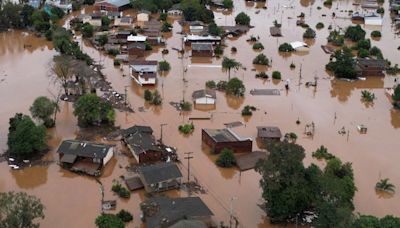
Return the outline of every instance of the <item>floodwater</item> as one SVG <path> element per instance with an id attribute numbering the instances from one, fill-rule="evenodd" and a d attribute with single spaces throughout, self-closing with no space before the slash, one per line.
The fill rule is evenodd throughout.
<path id="1" fill-rule="evenodd" d="M 136 124 L 150 125 L 154 129 L 156 138 L 160 137 L 160 124 L 166 123 L 163 139 L 166 144 L 177 147 L 181 159 L 185 152 L 194 152 L 191 160 L 192 180 L 196 179 L 208 192 L 200 195 L 214 213 L 216 221 L 228 221 L 231 205 L 242 227 L 271 227 L 264 212 L 258 206 L 262 201 L 259 185 L 260 176 L 252 170 L 241 173 L 235 169 L 219 169 L 214 163 L 216 156 L 210 154 L 201 142 L 201 128 L 223 128 L 226 122 L 243 121 L 245 125 L 234 129 L 240 136 L 256 138 L 256 125 L 276 125 L 284 132 L 295 132 L 299 137 L 297 142 L 306 149 L 305 164 L 318 163 L 310 154 L 321 145 L 325 145 L 330 151 L 342 160 L 353 164 L 356 185 L 358 189 L 354 199 L 357 212 L 379 216 L 390 214 L 400 216 L 399 194 L 389 197 L 376 194 L 374 187 L 379 178 L 389 178 L 395 186 L 400 186 L 400 174 L 397 169 L 400 122 L 400 112 L 393 109 L 384 91 L 382 78 L 369 78 L 365 81 L 349 82 L 333 79 L 323 68 L 330 58 L 319 46 L 325 44 L 329 25 L 343 28 L 351 24 L 350 19 L 332 19 L 330 15 L 335 11 L 338 17 L 346 17 L 347 13 L 340 10 L 357 9 L 350 1 L 335 2 L 331 10 L 314 1 L 268 1 L 266 11 L 261 8 L 265 5 L 236 0 L 233 12 L 215 11 L 217 25 L 234 25 L 234 16 L 243 10 L 252 17 L 251 24 L 256 26 L 243 36 L 227 40 L 224 55 L 235 58 L 248 69 L 230 73 L 243 80 L 247 90 L 244 98 L 232 98 L 217 91 L 217 104 L 214 110 L 197 109 L 187 113 L 179 113 L 168 103 L 172 101 L 191 100 L 192 91 L 203 88 L 207 80 L 227 80 L 228 76 L 218 67 L 222 59 L 210 58 L 189 58 L 189 51 L 182 60 L 173 48 L 181 48 L 180 27 L 177 20 L 173 20 L 174 29 L 167 37 L 168 55 L 161 55 L 161 47 L 148 54 L 147 59 L 154 60 L 164 59 L 171 63 L 172 70 L 158 79 L 157 89 L 161 92 L 164 101 L 161 107 L 148 106 L 143 99 L 144 89 L 127 77 L 128 67 L 114 67 L 112 59 L 84 43 L 83 50 L 105 66 L 104 73 L 117 91 L 123 93 L 124 87 L 128 85 L 128 100 L 137 113 L 117 113 L 116 125 L 124 128 Z M 41 223 L 42 227 L 94 227 L 94 219 L 100 212 L 100 187 L 93 178 L 79 176 L 63 170 L 55 162 L 47 166 L 34 167 L 11 172 L 6 163 L 0 163 L 0 191 L 25 191 L 40 197 L 46 207 L 46 217 Z M 17 112 L 29 113 L 29 107 L 36 97 L 44 95 L 51 97 L 59 91 L 48 75 L 50 63 L 55 52 L 50 43 L 23 32 L 0 33 L 0 148 L 6 149 L 8 119 Z M 74 138 L 79 130 L 72 112 L 73 108 L 71 103 L 61 103 L 61 111 L 57 116 L 56 128 L 49 130 L 51 152 L 43 159 L 57 162 L 56 150 L 61 140 Z M 307 22 L 313 29 L 320 20 L 326 27 L 317 31 L 317 38 L 311 44 L 310 53 L 280 55 L 277 50 L 280 43 L 301 40 L 304 29 L 296 26 L 296 18 L 301 12 L 305 12 Z M 400 44 L 399 38 L 394 36 L 387 12 L 383 27 L 365 27 L 368 36 L 371 31 L 380 29 L 384 37 L 371 43 L 381 48 L 385 57 L 399 64 L 399 53 L 396 49 Z M 106 169 L 100 180 L 104 184 L 106 200 L 118 198 L 109 191 L 113 181 L 126 174 L 125 167 L 133 161 L 119 152 Z M 273 61 L 269 69 L 252 66 L 252 59 L 259 53 L 252 50 L 250 43 L 246 42 L 250 35 L 259 36 L 265 48 L 262 52 Z M 124 208 L 134 213 L 134 220 L 128 227 L 141 226 L 139 204 L 145 197 L 144 191 L 132 193 L 130 200 L 118 200 L 118 209 Z M 273 70 L 281 71 L 284 80 L 291 79 L 291 91 L 285 92 L 283 82 L 255 79 L 256 72 L 265 70 L 270 76 Z M 183 136 L 177 131 L 178 125 L 189 122 L 189 117 L 212 117 L 211 120 L 194 121 L 195 131 L 189 136 Z M 281 96 L 251 96 L 249 91 L 256 88 L 275 88 L 281 90 Z M 283 38 L 269 37 L 269 29 L 275 19 L 282 23 Z M 373 91 L 377 97 L 373 105 L 365 105 L 359 100 L 364 89 Z M 240 113 L 244 105 L 254 105 L 258 110 L 249 118 L 243 118 Z M 315 123 L 315 136 L 311 138 L 303 135 L 305 124 Z M 318 79 L 318 88 L 305 88 L 305 82 L 314 80 L 315 75 Z M 359 134 L 355 127 L 360 124 L 368 126 L 368 134 Z M 168 194 L 175 196 L 187 196 L 186 192 L 173 191 Z M 337 133 L 344 126 L 349 132 L 349 137 Z M 187 164 L 185 160 L 180 166 L 186 179 Z M 119 151 L 126 151 L 119 142 L 107 142 L 116 144 Z M 233 45 L 239 50 L 235 55 L 229 52 Z M 293 71 L 288 67 L 292 62 L 297 66 Z M 146 112 L 138 112 L 138 107 L 144 107 Z M 302 78 L 299 84 L 300 65 L 302 70 Z M 252 148 L 258 149 L 255 140 Z M 302 124 L 295 125 L 298 118 Z M 216 67 L 207 67 L 201 64 L 212 65 Z M 290 5 L 294 8 L 283 8 Z"/>

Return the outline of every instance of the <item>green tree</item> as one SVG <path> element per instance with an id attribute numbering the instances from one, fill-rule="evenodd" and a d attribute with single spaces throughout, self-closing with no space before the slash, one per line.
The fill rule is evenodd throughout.
<path id="1" fill-rule="evenodd" d="M 253 59 L 252 63 L 258 65 L 262 65 L 269 66 L 269 60 L 266 55 L 265 56 L 262 52 L 261 54 L 259 54 Z"/>
<path id="2" fill-rule="evenodd" d="M 372 31 L 371 33 L 371 37 L 375 38 L 379 38 L 383 36 L 382 35 L 380 31 L 374 30 L 376 31 Z"/>
<path id="3" fill-rule="evenodd" d="M 388 178 L 384 178 L 386 179 L 382 179 L 377 183 L 376 184 L 375 189 L 381 191 L 392 193 L 396 192 L 395 191 L 395 186 L 391 183 L 390 183 Z"/>
<path id="4" fill-rule="evenodd" d="M 305 32 L 303 34 L 303 38 L 305 38 L 312 39 L 316 37 L 316 33 L 313 29 L 309 28 L 307 28 Z"/>
<path id="5" fill-rule="evenodd" d="M 344 36 L 344 37 L 353 41 L 353 42 L 357 42 L 357 41 L 365 39 L 366 32 L 362 29 L 360 25 L 355 25 L 357 26 L 349 26 L 346 30 Z"/>
<path id="6" fill-rule="evenodd" d="M 294 51 L 293 47 L 288 43 L 284 43 L 280 45 L 278 49 L 280 52 L 290 52 Z"/>
<path id="7" fill-rule="evenodd" d="M 234 4 L 232 0 L 223 0 L 223 7 L 227 9 L 232 9 L 234 6 Z"/>
<path id="8" fill-rule="evenodd" d="M 268 159 L 259 161 L 256 166 L 256 171 L 260 173 L 262 177 L 260 184 L 263 191 L 262 196 L 266 203 L 265 209 L 272 223 L 286 223 L 287 221 L 295 219 L 297 215 L 311 208 L 316 195 L 312 194 L 310 181 L 307 177 L 311 179 L 312 173 L 318 173 L 318 169 L 314 172 L 308 171 L 305 168 L 302 161 L 305 156 L 304 149 L 299 145 L 291 143 L 270 143 L 267 148 L 270 153 Z M 306 174 L 310 172 L 310 175 Z"/>
<path id="9" fill-rule="evenodd" d="M 159 70 L 162 72 L 166 72 L 170 70 L 171 68 L 170 64 L 165 60 L 161 61 L 159 63 Z"/>
<path id="10" fill-rule="evenodd" d="M 108 16 L 102 16 L 101 19 L 101 24 L 103 28 L 103 30 L 107 30 L 111 23 L 111 21 Z"/>
<path id="11" fill-rule="evenodd" d="M 395 217 L 391 215 L 388 215 L 380 219 L 381 227 L 384 228 L 391 228 L 400 227 L 400 219 L 399 217 Z"/>
<path id="12" fill-rule="evenodd" d="M 276 80 L 281 80 L 282 76 L 281 77 L 281 72 L 277 71 L 273 71 L 272 74 L 272 78 Z"/>
<path id="13" fill-rule="evenodd" d="M 33 21 L 31 19 L 32 15 L 35 11 L 35 10 L 32 6 L 25 4 L 22 9 L 21 12 L 21 14 L 23 26 L 29 26 L 33 25 Z"/>
<path id="14" fill-rule="evenodd" d="M 102 46 L 103 46 L 108 43 L 108 35 L 104 34 L 102 35 L 100 35 L 98 39 L 99 44 Z"/>
<path id="15" fill-rule="evenodd" d="M 336 77 L 343 78 L 355 78 L 357 77 L 357 73 L 354 67 L 355 66 L 355 62 L 353 58 L 353 56 L 350 49 L 346 47 L 342 48 L 344 49 L 338 50 L 331 56 L 331 62 L 329 62 L 326 66 L 326 68 L 334 73 Z"/>
<path id="16" fill-rule="evenodd" d="M 229 59 L 231 58 L 224 57 L 222 63 L 222 67 L 223 71 L 229 72 L 228 73 L 228 79 L 230 79 L 230 75 L 231 69 L 237 70 L 242 67 L 242 64 L 238 62 L 234 59 Z"/>
<path id="17" fill-rule="evenodd" d="M 43 214 L 44 207 L 39 199 L 34 196 L 29 195 L 24 192 L 0 192 L 0 227 L 7 228 L 39 228 L 38 219 L 44 219 L 44 212 Z"/>
<path id="18" fill-rule="evenodd" d="M 153 100 L 153 95 L 151 91 L 147 89 L 144 91 L 144 97 L 145 101 L 150 102 Z"/>
<path id="19" fill-rule="evenodd" d="M 358 49 L 362 49 L 369 50 L 371 48 L 371 44 L 370 39 L 361 39 L 363 40 L 359 40 L 357 43 L 357 47 Z"/>
<path id="20" fill-rule="evenodd" d="M 118 218 L 119 218 L 124 222 L 129 222 L 133 220 L 133 217 L 131 213 L 130 212 L 123 209 L 121 210 L 116 214 Z"/>
<path id="21" fill-rule="evenodd" d="M 161 31 L 162 32 L 168 32 L 172 31 L 173 26 L 169 22 L 165 21 L 162 26 Z"/>
<path id="22" fill-rule="evenodd" d="M 242 12 L 238 14 L 235 18 L 235 20 L 236 24 L 243 25 L 250 25 L 250 20 L 251 20 L 250 18 L 246 13 Z"/>
<path id="23" fill-rule="evenodd" d="M 208 33 L 211 35 L 216 36 L 220 36 L 222 33 L 223 32 L 221 28 L 217 26 L 215 22 L 213 22 L 209 24 L 208 27 Z"/>
<path id="24" fill-rule="evenodd" d="M 227 94 L 237 96 L 244 96 L 245 88 L 245 87 L 242 81 L 239 79 L 235 77 L 234 77 L 227 82 L 226 87 L 225 89 Z"/>
<path id="25" fill-rule="evenodd" d="M 225 168 L 233 167 L 236 163 L 236 159 L 232 150 L 225 148 L 221 151 L 221 152 L 217 160 L 216 159 L 216 164 L 221 167 L 227 167 Z"/>
<path id="26" fill-rule="evenodd" d="M 55 124 L 54 120 L 52 119 L 52 115 L 56 112 L 57 108 L 57 103 L 44 96 L 43 96 L 36 98 L 31 107 L 30 106 L 30 111 L 32 115 L 33 118 L 36 118 L 42 121 L 43 121 L 44 126 L 48 128 L 53 127 Z"/>
<path id="27" fill-rule="evenodd" d="M 80 97 L 74 104 L 74 114 L 78 119 L 78 124 L 81 126 L 87 126 L 100 123 L 113 123 L 115 118 L 115 112 L 111 104 L 105 101 L 100 98 L 95 94 L 87 94 Z"/>
<path id="28" fill-rule="evenodd" d="M 257 42 L 253 44 L 252 48 L 255 50 L 263 50 L 264 48 L 265 47 L 261 44 L 263 43 Z"/>
<path id="29" fill-rule="evenodd" d="M 92 25 L 88 23 L 84 23 L 82 27 L 82 36 L 85 38 L 91 38 L 93 36 L 94 30 L 93 26 Z"/>
<path id="30" fill-rule="evenodd" d="M 124 222 L 117 216 L 112 214 L 102 214 L 96 218 L 95 223 L 98 228 L 124 228 L 125 226 Z"/>
<path id="31" fill-rule="evenodd" d="M 160 93 L 159 94 L 158 90 L 155 90 L 153 93 L 153 101 L 152 99 L 151 104 L 156 105 L 157 105 L 157 106 L 162 104 L 162 99 Z"/>
<path id="32" fill-rule="evenodd" d="M 46 131 L 45 127 L 41 126 L 36 126 L 30 117 L 17 112 L 14 117 L 10 118 L 9 123 L 10 124 L 7 143 L 8 145 L 8 151 L 10 156 L 15 157 L 19 159 L 24 159 L 32 157 L 35 153 L 40 152 L 47 148 L 46 141 Z"/>
<path id="33" fill-rule="evenodd" d="M 392 96 L 392 98 L 394 102 L 395 107 L 396 107 L 400 108 L 400 84 L 396 86 L 394 90 L 394 92 Z"/>
<path id="34" fill-rule="evenodd" d="M 51 10 L 52 17 L 55 21 L 64 17 L 65 15 L 65 13 L 61 8 L 57 7 L 52 7 Z"/>

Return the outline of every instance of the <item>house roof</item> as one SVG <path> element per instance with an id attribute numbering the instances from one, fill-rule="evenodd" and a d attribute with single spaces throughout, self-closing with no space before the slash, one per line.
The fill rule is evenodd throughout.
<path id="1" fill-rule="evenodd" d="M 179 221 L 173 225 L 168 228 L 189 228 L 187 227 L 194 228 L 207 228 L 207 225 L 203 222 L 199 220 L 190 220 L 184 219 Z"/>
<path id="2" fill-rule="evenodd" d="M 137 48 L 137 49 L 141 49 L 145 50 L 145 44 L 140 42 L 141 43 L 135 43 L 137 42 L 133 43 L 132 43 L 128 45 L 128 49 Z"/>
<path id="3" fill-rule="evenodd" d="M 152 13 L 150 11 L 146 10 L 141 10 L 137 13 L 140 14 L 146 14 L 150 15 Z"/>
<path id="4" fill-rule="evenodd" d="M 129 190 L 132 191 L 143 188 L 144 186 L 142 182 L 138 176 L 135 176 L 131 177 L 127 178 L 126 177 L 125 182 Z"/>
<path id="5" fill-rule="evenodd" d="M 303 47 L 307 47 L 309 46 L 305 43 L 300 41 L 294 41 L 296 42 L 291 42 L 290 45 L 291 45 L 293 49 L 297 49 Z"/>
<path id="6" fill-rule="evenodd" d="M 151 128 L 146 126 L 140 126 L 136 125 L 132 127 L 122 131 L 122 135 L 124 140 L 128 145 L 133 153 L 137 155 L 144 153 L 148 151 L 161 151 L 161 150 L 156 144 L 156 142 L 152 134 L 152 132 L 153 132 Z"/>
<path id="7" fill-rule="evenodd" d="M 241 172 L 247 170 L 252 169 L 256 166 L 257 162 L 261 159 L 266 159 L 269 157 L 268 156 L 267 152 L 261 151 L 252 151 L 254 152 L 239 155 L 235 155 L 236 160 L 236 164 Z"/>
<path id="8" fill-rule="evenodd" d="M 181 10 L 181 6 L 178 2 L 178 4 L 171 5 L 173 6 L 168 10 Z"/>
<path id="9" fill-rule="evenodd" d="M 155 184 L 169 180 L 178 178 L 182 178 L 182 174 L 176 164 L 171 162 L 166 162 L 168 163 L 160 163 L 152 165 L 139 167 L 138 172 L 143 178 L 145 183 L 149 184 Z"/>
<path id="10" fill-rule="evenodd" d="M 153 209 L 154 213 L 144 213 L 146 216 L 146 227 L 151 228 L 158 228 L 172 225 L 183 219 L 197 218 L 202 217 L 208 217 L 214 215 L 211 211 L 203 201 L 198 197 L 171 198 L 161 196 L 147 199 L 142 205 L 145 208 L 149 205 L 149 211 Z M 150 206 L 157 205 L 156 210 L 155 210 Z M 146 209 L 142 209 L 145 211 Z"/>
<path id="11" fill-rule="evenodd" d="M 138 36 L 130 35 L 127 37 L 127 41 L 130 42 L 144 42 L 148 39 L 147 38 L 146 36 Z"/>
<path id="12" fill-rule="evenodd" d="M 155 72 L 157 71 L 158 63 L 157 61 L 139 60 L 135 60 L 130 62 L 131 67 L 134 72 Z"/>
<path id="13" fill-rule="evenodd" d="M 121 23 L 132 23 L 133 18 L 131 17 L 122 17 L 120 20 Z"/>
<path id="14" fill-rule="evenodd" d="M 212 43 L 192 43 L 191 46 L 192 50 L 197 51 L 212 51 Z"/>
<path id="15" fill-rule="evenodd" d="M 98 4 L 105 3 L 111 4 L 116 6 L 118 7 L 122 7 L 130 4 L 130 0 L 106 0 L 98 2 Z"/>
<path id="16" fill-rule="evenodd" d="M 375 67 L 384 69 L 386 67 L 386 63 L 385 60 L 377 59 L 370 59 L 358 58 L 357 61 L 358 66 L 363 69 L 366 68 L 371 67 Z"/>
<path id="17" fill-rule="evenodd" d="M 273 26 L 274 27 L 270 27 L 270 32 L 271 36 L 279 36 L 283 35 L 281 33 L 281 28 Z"/>
<path id="18" fill-rule="evenodd" d="M 282 136 L 280 129 L 278 127 L 268 126 L 259 126 L 257 127 L 258 133 L 258 137 L 265 138 L 281 138 Z"/>
<path id="19" fill-rule="evenodd" d="M 75 155 L 83 157 L 98 158 L 103 158 L 107 155 L 108 151 L 111 147 L 114 147 L 111 145 L 101 144 L 84 141 L 74 140 L 66 140 L 62 142 L 57 151 L 57 153 L 63 153 L 64 155 L 67 154 Z"/>
<path id="20" fill-rule="evenodd" d="M 245 138 L 243 139 L 241 138 L 235 133 L 229 129 L 228 128 L 226 129 L 203 129 L 203 131 L 207 134 L 216 142 L 234 142 L 251 140 L 251 138 Z"/>
<path id="21" fill-rule="evenodd" d="M 216 94 L 215 90 L 207 89 L 203 90 L 199 90 L 195 91 L 192 93 L 192 97 L 193 99 L 197 99 L 205 97 L 209 97 L 215 99 L 216 99 Z"/>
<path id="22" fill-rule="evenodd" d="M 187 41 L 211 41 L 209 40 L 214 41 L 220 41 L 221 39 L 221 37 L 217 36 L 213 36 L 209 35 L 205 36 L 195 35 L 188 35 L 184 38 L 186 42 Z"/>

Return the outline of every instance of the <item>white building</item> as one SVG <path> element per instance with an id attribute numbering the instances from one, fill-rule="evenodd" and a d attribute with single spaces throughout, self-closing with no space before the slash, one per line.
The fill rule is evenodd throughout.
<path id="1" fill-rule="evenodd" d="M 206 89 L 204 90 L 198 90 L 193 92 L 192 97 L 195 104 L 202 105 L 215 105 L 216 101 L 216 94 L 215 90 L 212 90 Z"/>
<path id="2" fill-rule="evenodd" d="M 140 85 L 155 85 L 157 81 L 157 72 L 158 62 L 156 61 L 139 60 L 135 60 L 130 63 L 131 71 L 131 77 Z"/>

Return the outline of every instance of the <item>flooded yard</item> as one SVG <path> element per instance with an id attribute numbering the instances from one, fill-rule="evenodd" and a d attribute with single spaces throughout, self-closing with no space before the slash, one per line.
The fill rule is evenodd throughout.
<path id="1" fill-rule="evenodd" d="M 218 25 L 234 25 L 234 16 L 243 11 L 250 15 L 253 29 L 238 38 L 228 38 L 225 43 L 224 56 L 234 58 L 245 66 L 247 70 L 232 71 L 230 76 L 242 79 L 247 89 L 244 98 L 231 97 L 217 91 L 216 108 L 212 110 L 196 109 L 190 112 L 179 112 L 168 102 L 191 101 L 192 92 L 203 88 L 207 80 L 228 80 L 228 75 L 220 70 L 222 58 L 191 58 L 188 50 L 183 57 L 171 48 L 181 48 L 182 42 L 181 27 L 177 20 L 173 20 L 173 31 L 167 35 L 166 46 L 170 53 L 163 56 L 161 47 L 148 53 L 147 60 L 167 60 L 171 65 L 171 71 L 159 78 L 156 86 L 163 98 L 162 107 L 149 106 L 143 99 L 144 89 L 127 76 L 129 66 L 113 67 L 113 59 L 95 49 L 87 42 L 83 42 L 82 49 L 96 61 L 104 65 L 103 72 L 114 89 L 121 93 L 128 87 L 128 101 L 136 113 L 117 112 L 115 125 L 125 129 L 135 124 L 152 126 L 156 139 L 160 137 L 160 125 L 165 123 L 163 140 L 166 144 L 176 147 L 182 161 L 179 165 L 186 181 L 187 162 L 183 158 L 185 152 L 194 152 L 190 162 L 192 178 L 206 189 L 206 194 L 199 194 L 215 215 L 215 221 L 229 222 L 229 210 L 232 205 L 242 227 L 271 227 L 265 212 L 257 205 L 263 202 L 259 185 L 260 175 L 253 170 L 240 172 L 236 169 L 222 169 L 215 165 L 216 155 L 211 155 L 206 146 L 202 145 L 201 128 L 224 128 L 225 123 L 242 121 L 244 125 L 232 129 L 241 136 L 256 139 L 257 134 L 256 127 L 264 125 L 278 126 L 283 133 L 294 132 L 299 136 L 297 142 L 306 149 L 305 164 L 320 163 L 311 157 L 312 152 L 322 145 L 343 161 L 352 162 L 357 190 L 354 200 L 357 212 L 379 216 L 390 214 L 400 216 L 399 193 L 390 198 L 376 194 L 374 186 L 379 179 L 388 177 L 394 185 L 400 186 L 400 175 L 398 171 L 400 128 L 400 111 L 394 110 L 384 90 L 382 77 L 370 77 L 363 81 L 349 82 L 333 78 L 325 70 L 325 64 L 329 62 L 329 55 L 324 53 L 320 46 L 327 44 L 328 26 L 344 28 L 352 23 L 350 19 L 332 18 L 332 11 L 339 17 L 349 17 L 345 10 L 357 10 L 352 1 L 335 2 L 331 9 L 324 7 L 320 1 L 268 1 L 266 10 L 262 9 L 263 4 L 235 0 L 234 12 L 214 11 L 215 19 Z M 46 217 L 41 223 L 41 227 L 94 227 L 94 221 L 101 211 L 101 198 L 100 185 L 92 178 L 71 173 L 59 167 L 56 150 L 62 140 L 75 138 L 79 131 L 71 102 L 61 102 L 60 111 L 57 115 L 56 127 L 48 131 L 50 151 L 44 158 L 50 165 L 32 167 L 21 170 L 10 170 L 6 162 L 0 163 L 0 191 L 25 191 L 38 196 L 46 207 L 45 213 Z M 9 118 L 17 112 L 29 113 L 29 107 L 37 96 L 56 97 L 59 88 L 51 79 L 49 71 L 53 56 L 57 54 L 50 42 L 23 31 L 0 32 L 0 140 L 0 150 L 6 150 Z M 105 188 L 105 200 L 118 199 L 110 190 L 113 180 L 120 180 L 120 176 L 126 174 L 125 167 L 135 161 L 121 153 L 126 150 L 119 141 L 109 141 L 99 138 L 99 142 L 116 144 L 118 153 L 107 166 L 100 180 Z M 384 56 L 394 63 L 400 63 L 399 54 L 400 38 L 396 36 L 390 23 L 389 13 L 385 13 L 383 27 L 362 26 L 367 32 L 367 39 L 372 30 L 381 30 L 383 37 L 378 41 L 372 40 L 372 46 L 380 47 Z M 306 53 L 278 54 L 278 46 L 285 42 L 302 41 L 303 28 L 296 26 L 296 18 L 302 11 L 305 15 L 305 20 L 313 30 L 318 22 L 324 22 L 325 28 L 317 31 L 316 40 L 306 41 L 310 46 L 310 51 Z M 117 209 L 129 209 L 135 218 L 127 227 L 141 227 L 139 203 L 145 199 L 145 191 L 135 191 L 129 200 L 117 200 Z M 283 80 L 290 79 L 290 91 L 285 90 L 283 81 L 256 79 L 255 73 L 266 70 L 268 76 L 275 70 L 281 71 Z M 178 125 L 190 122 L 189 117 L 210 117 L 210 120 L 192 120 L 195 127 L 194 133 L 186 137 L 178 132 Z M 252 60 L 259 53 L 264 53 L 272 62 L 272 66 L 267 68 L 253 66 Z M 253 89 L 280 89 L 280 96 L 254 96 L 249 93 Z M 374 91 L 377 98 L 370 107 L 361 102 L 361 90 Z M 282 37 L 277 38 L 269 36 L 269 29 L 275 19 L 282 24 Z M 251 35 L 258 36 L 265 49 L 261 51 L 252 51 L 252 44 L 246 41 Z M 245 105 L 251 105 L 257 108 L 250 118 L 242 118 L 241 111 Z M 315 123 L 315 134 L 312 138 L 304 134 L 305 124 Z M 356 129 L 361 123 L 368 127 L 368 134 L 360 134 Z M 169 191 L 170 196 L 188 196 L 186 191 Z M 318 77 L 318 87 L 306 87 L 305 82 L 314 81 L 314 77 Z M 348 136 L 337 134 L 342 127 L 349 131 Z M 254 139 L 253 149 L 258 151 L 259 147 Z M 237 53 L 231 54 L 231 47 L 237 47 Z M 292 62 L 297 66 L 292 70 L 289 66 Z M 138 111 L 141 106 L 144 111 Z M 296 120 L 301 122 L 298 126 Z"/>

